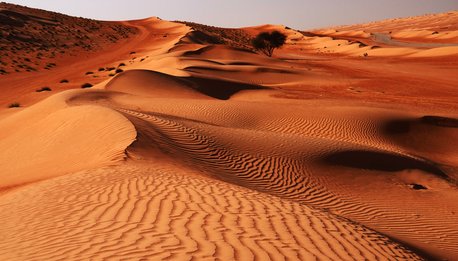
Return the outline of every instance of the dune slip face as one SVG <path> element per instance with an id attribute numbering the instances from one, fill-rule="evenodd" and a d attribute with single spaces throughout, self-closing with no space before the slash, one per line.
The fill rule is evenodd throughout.
<path id="1" fill-rule="evenodd" d="M 125 22 L 100 22 L 2 3 L 0 7 L 0 23 L 9 36 L 0 40 L 8 46 L 0 50 L 13 60 L 1 63 L 0 90 L 0 260 L 453 260 L 458 258 L 458 93 L 456 37 L 457 12 L 309 31 L 298 31 L 282 25 L 265 25 L 233 29 L 220 28 L 188 22 L 168 22 L 155 17 Z M 287 38 L 285 45 L 268 57 L 257 52 L 250 43 L 259 32 L 281 31 Z M 16 66 L 21 52 L 11 52 L 17 45 L 23 51 L 55 43 L 66 52 L 53 57 L 51 49 L 41 54 L 28 53 L 29 64 L 56 64 L 36 71 Z M 34 27 L 55 28 L 57 41 L 51 43 L 46 34 L 37 36 Z"/>

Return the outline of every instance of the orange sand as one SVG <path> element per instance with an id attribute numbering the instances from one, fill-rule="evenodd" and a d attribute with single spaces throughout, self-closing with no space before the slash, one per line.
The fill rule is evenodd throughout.
<path id="1" fill-rule="evenodd" d="M 82 260 L 93 259 L 164 260 L 214 259 L 225 260 L 312 260 L 418 260 L 432 258 L 453 260 L 458 257 L 457 181 L 458 177 L 458 139 L 457 52 L 455 47 L 429 48 L 378 46 L 360 26 L 346 27 L 343 33 L 332 29 L 303 32 L 272 25 L 227 30 L 195 24 L 191 26 L 151 18 L 118 23 L 136 32 L 118 43 L 111 43 L 101 50 L 86 51 L 74 49 L 78 56 L 62 56 L 54 69 L 31 72 L 14 72 L 0 76 L 0 260 Z M 276 29 L 288 35 L 288 43 L 271 58 L 241 48 L 247 43 L 241 36 L 252 36 L 261 31 Z M 425 17 L 409 18 L 402 28 L 425 30 Z M 456 13 L 435 16 L 437 26 L 458 23 Z M 372 24 L 373 32 L 396 31 L 389 20 Z M 431 42 L 417 33 L 413 42 Z M 52 92 L 35 92 L 41 86 L 51 86 Z M 87 90 L 79 88 L 86 82 L 95 85 Z M 19 102 L 20 108 L 7 108 L 13 102 Z M 116 74 L 109 67 L 123 69 Z M 64 78 L 70 80 L 67 84 L 58 82 Z"/>

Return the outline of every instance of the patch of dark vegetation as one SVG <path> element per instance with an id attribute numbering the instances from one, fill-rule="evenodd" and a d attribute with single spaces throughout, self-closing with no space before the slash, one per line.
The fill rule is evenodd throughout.
<path id="1" fill-rule="evenodd" d="M 117 68 L 115 72 L 116 74 L 124 72 L 122 69 L 119 68 L 118 69 Z"/>
<path id="2" fill-rule="evenodd" d="M 304 31 L 299 31 L 301 34 L 307 37 L 313 37 L 322 36 L 324 35 L 313 33 L 314 32 Z"/>
<path id="3" fill-rule="evenodd" d="M 86 75 L 90 75 L 95 73 L 91 71 L 90 71 L 89 71 L 84 74 Z"/>
<path id="4" fill-rule="evenodd" d="M 50 70 L 50 69 L 55 67 L 57 65 L 54 63 L 47 63 L 45 67 L 45 69 Z"/>
<path id="5" fill-rule="evenodd" d="M 272 32 L 262 32 L 257 35 L 252 41 L 252 45 L 254 49 L 261 52 L 270 57 L 271 57 L 275 49 L 279 48 L 285 44 L 287 37 L 286 35 L 278 31 L 274 31 Z"/>
<path id="6" fill-rule="evenodd" d="M 112 71 L 116 69 L 115 67 L 107 67 L 106 70 L 108 71 Z"/>
<path id="7" fill-rule="evenodd" d="M 125 63 L 121 63 L 117 66 L 120 67 L 126 66 Z"/>
<path id="8" fill-rule="evenodd" d="M 91 88 L 93 85 L 89 83 L 85 83 L 80 87 L 83 88 Z"/>
<path id="9" fill-rule="evenodd" d="M 98 72 L 105 71 L 105 68 L 101 67 L 97 70 L 100 71 Z"/>
<path id="10" fill-rule="evenodd" d="M 236 48 L 247 49 L 252 50 L 251 43 L 251 37 L 242 30 L 240 29 L 232 29 L 209 26 L 191 22 L 187 22 L 179 21 L 177 22 L 182 23 L 192 28 L 197 31 L 191 32 L 188 36 L 203 43 L 222 44 L 232 47 Z M 194 33 L 198 31 L 200 33 Z"/>
<path id="11" fill-rule="evenodd" d="M 51 88 L 49 87 L 43 87 L 41 88 L 36 90 L 36 92 L 51 91 Z"/>
<path id="12" fill-rule="evenodd" d="M 59 82 L 62 83 L 69 83 L 69 80 L 65 79 L 63 79 Z"/>
<path id="13" fill-rule="evenodd" d="M 27 64 L 41 70 L 50 70 L 56 66 L 53 63 L 53 59 L 59 56 L 72 56 L 77 55 L 83 51 L 95 51 L 100 50 L 109 44 L 117 42 L 121 39 L 126 39 L 138 32 L 137 28 L 122 24 L 118 22 L 99 21 L 78 17 L 74 17 L 61 14 L 33 8 L 1 2 L 0 5 L 0 57 L 4 58 L 11 65 L 11 72 L 34 71 L 34 69 L 26 68 L 23 64 Z M 20 60 L 19 63 L 12 64 L 12 60 Z M 50 61 L 50 65 L 45 63 Z M 23 65 L 23 67 L 18 67 L 18 65 Z"/>
<path id="14" fill-rule="evenodd" d="M 16 102 L 14 103 L 12 103 L 7 107 L 11 108 L 15 108 L 20 107 L 20 104 Z"/>

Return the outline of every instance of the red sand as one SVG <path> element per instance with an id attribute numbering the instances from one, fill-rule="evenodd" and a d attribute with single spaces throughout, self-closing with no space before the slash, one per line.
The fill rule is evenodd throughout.
<path id="1" fill-rule="evenodd" d="M 101 25 L 102 31 L 118 25 L 119 42 L 106 42 L 103 37 L 93 40 L 97 47 L 88 51 L 74 46 L 58 57 L 40 59 L 39 64 L 56 63 L 52 68 L 15 72 L 12 62 L 1 67 L 9 73 L 0 76 L 0 260 L 108 259 L 177 260 L 192 259 L 249 260 L 254 259 L 411 260 L 427 258 L 454 259 L 458 256 L 457 188 L 458 168 L 457 47 L 420 48 L 377 45 L 369 33 L 391 31 L 391 35 L 409 35 L 409 31 L 448 29 L 438 35 L 456 34 L 457 16 L 454 12 L 435 16 L 435 28 L 425 28 L 425 17 L 408 18 L 399 28 L 388 21 L 361 26 L 303 32 L 272 25 L 227 30 L 195 24 L 174 23 L 154 18 Z M 248 36 L 275 29 L 288 35 L 287 44 L 270 58 L 245 49 Z M 6 9 L 28 16 L 50 18 L 51 13 L 1 4 L 0 20 L 11 14 Z M 431 43 L 431 38 L 411 32 L 411 42 Z M 28 57 L 26 46 L 8 57 Z M 455 38 L 440 37 L 440 43 L 455 43 Z M 76 20 L 63 17 L 60 26 Z M 36 92 L 47 85 L 52 91 Z M 7 108 L 14 102 L 20 103 L 18 108 Z M 85 83 L 93 84 L 92 88 L 80 88 Z M 8 41 L 9 48 L 21 43 Z M 121 32 L 130 32 L 122 39 Z"/>

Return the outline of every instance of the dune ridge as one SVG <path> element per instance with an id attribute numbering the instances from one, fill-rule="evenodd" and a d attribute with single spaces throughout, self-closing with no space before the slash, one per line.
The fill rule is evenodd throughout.
<path id="1" fill-rule="evenodd" d="M 278 25 L 266 25 L 234 29 L 220 28 L 185 22 L 168 22 L 155 17 L 117 23 L 137 32 L 100 52 L 72 50 L 81 54 L 79 58 L 64 60 L 49 73 L 31 72 L 27 80 L 19 73 L 1 75 L 0 116 L 0 260 L 77 260 L 96 259 L 119 260 L 305 260 L 314 259 L 337 260 L 453 260 L 458 256 L 457 187 L 458 181 L 457 126 L 456 63 L 454 47 L 428 48 L 390 46 L 389 42 L 379 45 L 370 34 L 392 30 L 393 39 L 398 40 L 406 30 L 427 31 L 446 24 L 451 32 L 457 16 L 453 13 L 411 18 L 397 25 L 390 21 L 374 22 L 367 31 L 358 26 L 305 32 Z M 288 35 L 287 43 L 270 58 L 260 55 L 247 46 L 250 38 L 260 32 L 278 30 Z M 432 41 L 421 32 L 405 41 L 413 43 L 453 43 L 453 37 Z M 49 85 L 52 91 L 36 92 L 37 86 Z M 20 107 L 7 108 L 11 101 L 17 101 Z M 438 19 L 431 28 L 425 26 L 432 20 Z M 80 88 L 85 83 L 91 83 L 91 88 Z M 65 77 L 69 82 L 59 83 Z"/>
<path id="2" fill-rule="evenodd" d="M 71 179 L 58 178 L 41 183 L 39 187 L 28 190 L 34 196 L 34 201 L 20 201 L 10 211 L 20 214 L 26 214 L 43 205 L 50 204 L 57 198 L 61 207 L 44 212 L 37 216 L 28 215 L 21 223 L 37 226 L 36 233 L 28 234 L 2 214 L 3 228 L 8 228 L 9 244 L 2 244 L 0 255 L 4 257 L 31 259 L 51 258 L 104 259 L 130 258 L 161 259 L 187 259 L 192 257 L 202 259 L 277 259 L 290 258 L 294 259 L 323 258 L 327 259 L 390 258 L 409 260 L 420 258 L 397 244 L 368 230 L 335 218 L 330 215 L 294 202 L 281 200 L 277 198 L 210 179 L 192 176 L 187 170 L 184 174 L 165 168 L 139 168 L 133 167 L 101 169 L 92 172 L 86 171 L 72 175 Z M 12 193 L 3 198 L 4 202 L 17 202 L 23 197 L 20 193 Z M 95 184 L 76 189 L 74 185 L 96 176 Z M 18 246 L 26 247 L 30 252 L 15 252 Z M 54 238 L 60 238 L 59 246 L 50 244 Z M 41 196 L 37 195 L 42 188 L 50 192 Z M 53 234 L 63 232 L 59 227 L 65 228 L 65 237 Z M 64 215 L 55 216 L 56 210 Z M 61 182 L 68 186 L 64 191 Z"/>

